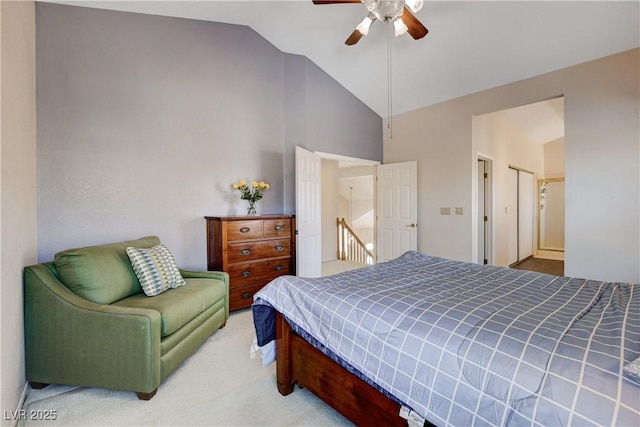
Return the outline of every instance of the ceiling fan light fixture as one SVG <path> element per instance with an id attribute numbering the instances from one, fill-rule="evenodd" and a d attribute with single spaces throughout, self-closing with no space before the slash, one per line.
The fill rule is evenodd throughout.
<path id="1" fill-rule="evenodd" d="M 405 4 L 405 0 L 381 0 L 377 8 L 373 12 L 378 19 L 386 23 L 391 22 L 398 18 L 403 12 Z"/>
<path id="2" fill-rule="evenodd" d="M 363 0 L 363 2 L 365 6 L 369 12 L 372 12 L 378 8 L 380 3 L 380 0 Z"/>
<path id="3" fill-rule="evenodd" d="M 404 34 L 408 31 L 408 28 L 404 22 L 400 18 L 396 18 L 396 19 L 397 20 L 393 21 L 394 25 L 394 33 L 396 37 L 400 36 Z"/>
<path id="4" fill-rule="evenodd" d="M 428 29 L 412 14 L 422 9 L 425 0 L 313 0 L 313 4 L 363 3 L 368 11 L 368 15 L 359 23 L 344 43 L 348 46 L 355 45 L 363 36 L 367 36 L 371 25 L 377 20 L 387 23 L 394 23 L 394 33 L 396 37 L 407 33 L 415 40 L 420 39 L 427 35 Z"/>
<path id="5" fill-rule="evenodd" d="M 373 19 L 368 15 L 356 26 L 356 30 L 358 30 L 363 36 L 367 36 L 368 35 L 369 29 L 373 21 Z"/>
<path id="6" fill-rule="evenodd" d="M 411 11 L 415 13 L 420 11 L 423 7 L 424 3 L 424 0 L 405 0 L 406 5 L 409 7 Z"/>

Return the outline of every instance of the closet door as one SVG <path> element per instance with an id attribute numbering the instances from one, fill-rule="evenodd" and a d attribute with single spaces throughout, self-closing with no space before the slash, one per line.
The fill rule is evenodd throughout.
<path id="1" fill-rule="evenodd" d="M 518 170 L 518 262 L 533 255 L 534 214 L 534 174 L 522 170 Z"/>
<path id="2" fill-rule="evenodd" d="M 534 176 L 533 173 L 510 167 L 508 173 L 508 183 L 507 204 L 506 209 L 508 225 L 508 265 L 511 265 L 533 255 L 534 218 L 535 196 Z"/>
<path id="3" fill-rule="evenodd" d="M 518 182 L 518 170 L 509 167 L 508 174 L 506 209 L 508 233 L 507 239 L 508 253 L 508 266 L 518 262 Z"/>

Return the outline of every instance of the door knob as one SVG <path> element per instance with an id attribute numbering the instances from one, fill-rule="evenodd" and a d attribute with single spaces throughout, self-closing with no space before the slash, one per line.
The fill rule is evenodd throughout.
<path id="1" fill-rule="evenodd" d="M 413 228 L 417 227 L 417 224 L 413 223 L 406 225 L 406 227 Z"/>

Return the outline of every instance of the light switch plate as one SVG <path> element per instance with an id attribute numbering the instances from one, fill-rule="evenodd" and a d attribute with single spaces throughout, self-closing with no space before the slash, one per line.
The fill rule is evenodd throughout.
<path id="1" fill-rule="evenodd" d="M 455 210 L 455 214 L 458 215 L 463 215 L 463 208 L 461 207 L 456 207 Z"/>
<path id="2" fill-rule="evenodd" d="M 441 207 L 441 215 L 451 215 L 451 208 L 447 207 Z"/>

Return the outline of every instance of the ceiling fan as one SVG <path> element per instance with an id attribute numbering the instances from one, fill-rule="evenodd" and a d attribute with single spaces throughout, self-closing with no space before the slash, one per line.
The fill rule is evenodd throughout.
<path id="1" fill-rule="evenodd" d="M 373 22 L 377 20 L 394 24 L 394 33 L 396 37 L 408 32 L 415 40 L 423 38 L 428 32 L 427 28 L 412 14 L 421 10 L 425 0 L 312 0 L 315 5 L 357 3 L 363 3 L 369 12 L 368 14 L 348 38 L 344 43 L 348 45 L 355 45 L 363 36 L 367 36 L 370 27 Z"/>

